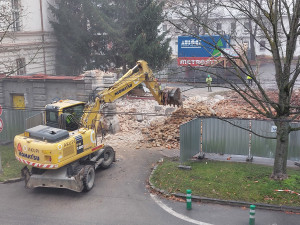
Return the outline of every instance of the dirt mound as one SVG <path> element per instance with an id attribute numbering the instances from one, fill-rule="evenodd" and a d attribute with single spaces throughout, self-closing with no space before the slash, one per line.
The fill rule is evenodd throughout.
<path id="1" fill-rule="evenodd" d="M 212 116 L 213 112 L 209 108 L 204 102 L 202 102 L 195 104 L 197 103 L 191 105 L 191 108 L 180 108 L 173 112 L 171 116 L 167 118 L 163 121 L 153 121 L 148 129 L 143 129 L 142 132 L 145 136 L 148 143 L 148 147 L 159 147 L 163 146 L 170 149 L 175 149 L 179 148 L 179 129 L 180 125 L 185 123 L 197 117 L 204 116 Z"/>

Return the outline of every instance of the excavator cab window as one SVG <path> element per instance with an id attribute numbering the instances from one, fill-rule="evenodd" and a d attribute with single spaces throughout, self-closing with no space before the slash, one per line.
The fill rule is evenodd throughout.
<path id="1" fill-rule="evenodd" d="M 47 108 L 46 113 L 46 125 L 49 126 L 53 127 L 58 128 L 58 111 L 56 110 L 48 110 Z"/>
<path id="2" fill-rule="evenodd" d="M 78 105 L 73 105 L 69 107 L 65 108 L 62 109 L 62 113 L 59 114 L 59 108 L 54 106 L 50 105 L 46 107 L 46 125 L 48 126 L 69 130 L 69 131 L 78 129 L 81 117 L 83 114 L 84 106 L 86 105 L 82 104 L 76 104 Z"/>
<path id="3" fill-rule="evenodd" d="M 83 116 L 84 104 L 78 104 L 80 105 L 75 105 L 70 107 L 64 108 L 61 115 L 60 116 L 59 123 L 59 127 L 66 130 L 71 131 L 78 129 L 80 125 L 80 121 L 82 114 Z"/>
<path id="4" fill-rule="evenodd" d="M 76 105 L 66 108 L 63 109 L 63 113 L 68 113 L 72 115 L 79 121 L 80 121 L 82 114 L 83 116 L 84 104 L 78 104 L 80 105 Z"/>

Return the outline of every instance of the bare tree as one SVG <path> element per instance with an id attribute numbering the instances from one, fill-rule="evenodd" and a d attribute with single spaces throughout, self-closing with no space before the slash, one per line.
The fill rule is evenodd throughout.
<path id="1" fill-rule="evenodd" d="M 192 33 L 196 35 L 202 34 L 203 35 L 207 33 L 208 31 L 205 26 L 211 26 L 209 27 L 215 26 L 216 18 L 217 20 L 218 15 L 213 15 L 214 11 L 217 6 L 212 0 L 167 0 L 167 5 L 168 10 L 166 10 L 167 14 L 166 17 L 168 22 L 169 22 L 178 29 L 182 31 L 185 30 L 190 34 Z M 185 29 L 181 28 L 185 27 Z"/>
<path id="2" fill-rule="evenodd" d="M 15 43 L 16 37 L 17 32 L 21 31 L 21 19 L 24 14 L 22 6 L 20 5 L 20 1 L 14 0 L 2 0 L 0 3 L 0 52 L 1 56 L 0 63 L 0 74 L 4 74 L 7 76 L 17 73 L 20 74 L 25 74 L 26 72 L 25 67 L 30 63 L 32 63 L 42 46 L 39 46 L 35 49 L 26 50 L 26 52 L 18 47 Z M 29 59 L 26 63 L 25 59 L 25 55 Z"/>
<path id="3" fill-rule="evenodd" d="M 277 99 L 273 99 L 267 90 L 266 91 L 257 78 L 257 66 L 251 66 L 248 58 L 244 57 L 246 53 L 242 40 L 237 36 L 232 36 L 231 41 L 227 43 L 235 52 L 234 56 L 223 49 L 218 47 L 216 43 L 211 43 L 212 47 L 218 49 L 226 59 L 231 63 L 236 76 L 240 79 L 241 84 L 234 83 L 215 73 L 215 75 L 227 82 L 231 88 L 235 91 L 258 113 L 274 121 L 277 127 L 275 160 L 273 170 L 271 177 L 275 179 L 285 179 L 287 176 L 287 160 L 289 141 L 289 133 L 293 131 L 300 130 L 300 127 L 291 127 L 290 123 L 299 117 L 300 113 L 300 106 L 292 104 L 292 97 L 295 83 L 299 76 L 300 72 L 300 57 L 295 55 L 296 44 L 300 34 L 300 0 L 271 0 L 267 1 L 255 0 L 241 0 L 237 1 L 233 0 L 214 0 L 215 7 L 211 15 L 219 14 L 221 19 L 223 17 L 229 18 L 242 28 L 248 30 L 253 43 L 259 44 L 269 52 L 272 58 L 275 69 L 274 80 L 276 83 L 276 89 Z M 201 26 L 211 35 L 224 35 L 215 26 L 211 26 L 204 20 L 199 20 L 193 11 L 180 11 L 181 9 L 177 8 L 177 15 L 185 15 L 186 25 L 197 22 Z M 178 26 L 176 27 L 186 34 L 196 37 L 197 33 L 191 31 L 188 26 Z M 255 88 L 249 85 L 245 79 L 245 75 L 251 77 L 255 85 Z M 263 38 L 266 43 L 265 45 L 260 44 Z M 206 70 L 202 66 L 199 70 Z"/>

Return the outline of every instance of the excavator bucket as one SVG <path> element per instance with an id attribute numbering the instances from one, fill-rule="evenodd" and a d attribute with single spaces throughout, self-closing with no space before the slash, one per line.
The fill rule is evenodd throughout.
<path id="1" fill-rule="evenodd" d="M 161 92 L 163 92 L 163 96 L 164 102 L 165 105 L 169 105 L 178 106 L 178 107 L 182 105 L 181 91 L 180 88 L 167 87 Z"/>

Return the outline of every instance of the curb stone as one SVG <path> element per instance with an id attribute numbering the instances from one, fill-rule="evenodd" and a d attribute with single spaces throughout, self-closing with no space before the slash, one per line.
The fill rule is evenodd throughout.
<path id="1" fill-rule="evenodd" d="M 300 207 L 295 207 L 287 206 L 281 205 L 283 206 L 267 204 L 259 203 L 253 203 L 241 201 L 226 200 L 218 199 L 203 197 L 192 195 L 192 199 L 196 201 L 199 201 L 205 203 L 211 203 L 223 205 L 227 205 L 241 207 L 248 207 L 253 204 L 255 204 L 256 208 L 268 210 L 281 211 L 287 211 L 291 212 L 300 213 Z M 150 175 L 149 180 L 150 188 L 164 195 L 169 196 L 173 196 L 181 198 L 186 199 L 186 194 L 180 193 L 170 193 L 164 190 L 157 188 L 151 181 L 151 179 L 159 164 L 163 162 L 163 159 L 160 159 L 153 168 Z"/>
<path id="2" fill-rule="evenodd" d="M 0 182 L 0 184 L 4 184 L 13 183 L 19 182 L 24 180 L 24 178 L 12 178 L 14 179 L 9 179 L 2 182 Z"/>

